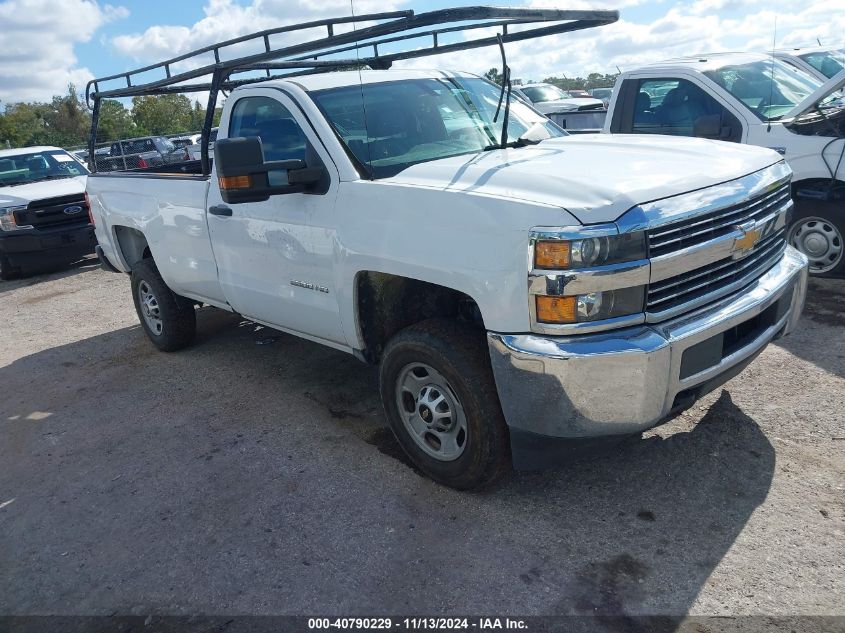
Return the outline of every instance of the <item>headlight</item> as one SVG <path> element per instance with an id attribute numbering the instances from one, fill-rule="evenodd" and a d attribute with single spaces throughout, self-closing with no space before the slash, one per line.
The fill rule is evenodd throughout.
<path id="1" fill-rule="evenodd" d="M 603 320 L 640 313 L 644 310 L 645 286 L 639 286 L 628 288 L 602 291 L 570 296 L 555 296 L 539 295 L 535 297 L 537 322 L 555 324 L 569 324 Z"/>
<path id="2" fill-rule="evenodd" d="M 588 237 L 572 240 L 541 240 L 536 242 L 534 256 L 534 268 L 546 270 L 557 270 L 578 269 L 646 259 L 646 248 L 645 233 L 639 232 L 622 234 Z"/>
<path id="3" fill-rule="evenodd" d="M 0 230 L 7 231 L 12 231 L 22 229 L 29 229 L 34 228 L 30 225 L 17 225 L 15 220 L 14 213 L 17 211 L 22 211 L 26 210 L 27 206 L 16 206 L 12 207 L 0 207 Z"/>

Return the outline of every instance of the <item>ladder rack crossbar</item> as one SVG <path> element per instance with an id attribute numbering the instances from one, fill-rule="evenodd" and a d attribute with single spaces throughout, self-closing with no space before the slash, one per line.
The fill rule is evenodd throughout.
<path id="1" fill-rule="evenodd" d="M 393 62 L 531 39 L 610 24 L 618 20 L 618 11 L 509 8 L 472 6 L 437 10 L 415 15 L 411 10 L 367 14 L 288 25 L 234 38 L 137 69 L 91 80 L 86 87 L 86 101 L 92 108 L 92 126 L 89 141 L 89 155 L 94 157 L 100 108 L 103 99 L 199 92 L 209 92 L 201 144 L 202 173 L 207 175 L 211 169 L 208 151 L 209 138 L 219 93 L 240 86 L 264 81 L 365 66 L 375 69 L 389 69 Z M 270 36 L 321 27 L 327 29 L 324 37 L 274 48 Z M 224 61 L 220 56 L 221 49 L 250 42 L 258 43 L 264 51 Z M 489 37 L 484 35 L 450 43 L 442 43 L 442 34 L 501 28 L 501 32 Z M 386 53 L 378 47 L 426 37 L 431 37 L 430 45 Z M 207 53 L 213 53 L 215 62 L 179 72 L 174 70 L 173 65 L 194 60 Z M 159 70 L 165 76 L 146 82 L 139 81 L 138 75 Z M 101 84 L 116 80 L 125 80 L 126 87 L 101 90 Z M 232 78 L 237 74 L 264 71 L 265 77 Z M 355 59 L 325 59 L 355 50 Z M 336 26 L 351 23 L 352 31 L 337 33 Z M 360 51 L 372 47 L 372 55 L 361 56 Z M 509 30 L 510 26 L 527 27 L 518 31 Z M 356 23 L 370 24 L 357 30 Z M 274 70 L 287 72 L 272 74 Z"/>
<path id="2" fill-rule="evenodd" d="M 323 70 L 332 63 L 341 68 L 348 67 L 348 59 L 325 63 L 326 56 L 373 47 L 373 54 L 366 58 L 375 68 L 388 68 L 393 61 L 497 44 L 495 38 L 482 38 L 451 44 L 444 44 L 437 39 L 440 34 L 501 27 L 504 41 L 517 41 L 612 23 L 618 19 L 617 11 L 501 8 L 478 6 L 445 9 L 418 14 L 408 10 L 320 20 L 269 29 L 198 49 L 161 62 L 126 72 L 94 79 L 86 86 L 86 98 L 89 104 L 94 99 L 127 97 L 152 94 L 156 90 L 219 73 L 227 79 L 229 74 L 269 61 L 309 62 L 309 66 L 299 67 Z M 273 35 L 296 32 L 317 27 L 327 27 L 327 36 L 306 42 L 273 48 L 269 38 Z M 401 42 L 422 37 L 433 37 L 432 46 L 380 55 L 377 48 L 385 44 Z M 260 42 L 263 52 L 227 60 L 220 58 L 221 49 L 248 42 Z M 175 72 L 172 65 L 191 60 L 208 53 L 213 53 L 216 62 L 181 72 Z M 535 25 L 541 23 L 556 23 L 552 26 L 515 32 L 508 31 L 508 25 Z M 378 22 L 369 26 L 338 34 L 335 25 Z M 164 77 L 146 82 L 137 81 L 138 75 L 157 70 L 163 71 Z M 102 83 L 124 79 L 126 87 L 101 90 Z M 210 90 L 213 80 L 203 89 Z"/>

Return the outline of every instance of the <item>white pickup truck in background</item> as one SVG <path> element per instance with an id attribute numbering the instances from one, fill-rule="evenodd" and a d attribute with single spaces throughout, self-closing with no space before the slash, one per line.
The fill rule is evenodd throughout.
<path id="1" fill-rule="evenodd" d="M 810 273 L 838 277 L 845 275 L 845 103 L 841 89 L 845 81 L 845 70 L 825 82 L 769 55 L 749 53 L 720 53 L 665 61 L 625 72 L 619 76 L 612 96 L 604 131 L 611 134 L 655 134 L 716 139 L 773 149 L 784 157 L 794 172 L 792 191 L 795 202 L 795 213 L 790 223 L 788 241 L 810 258 Z"/>
<path id="2" fill-rule="evenodd" d="M 845 68 L 845 48 L 835 48 L 819 46 L 815 47 L 792 48 L 775 50 L 774 55 L 777 59 L 787 62 L 822 81 L 832 78 Z"/>
<path id="3" fill-rule="evenodd" d="M 72 262 L 94 252 L 95 242 L 93 227 L 89 222 L 88 203 L 85 197 L 85 186 L 88 170 L 65 150 L 55 147 L 36 147 L 0 150 L 0 279 L 9 279 L 26 273 Z"/>
<path id="4" fill-rule="evenodd" d="M 646 430 L 735 375 L 772 340 L 793 330 L 805 300 L 807 260 L 784 241 L 792 173 L 777 153 L 764 149 L 699 140 L 640 136 L 569 136 L 516 99 L 510 106 L 509 143 L 500 146 L 503 118 L 494 121 L 500 88 L 473 75 L 436 71 L 367 71 L 325 73 L 250 84 L 233 90 L 225 104 L 213 159 L 217 176 L 144 173 L 93 174 L 88 189 L 105 266 L 131 275 L 131 291 L 144 331 L 161 350 L 182 349 L 194 340 L 196 303 L 207 304 L 380 364 L 381 394 L 388 422 L 415 465 L 438 481 L 464 490 L 494 481 L 508 465 L 537 467 L 562 445 L 581 446 Z"/>
<path id="5" fill-rule="evenodd" d="M 606 106 L 602 100 L 588 96 L 574 96 L 552 84 L 542 83 L 520 85 L 513 88 L 514 94 L 551 120 L 560 127 L 571 133 L 595 133 L 600 131 L 604 125 L 607 113 Z"/>

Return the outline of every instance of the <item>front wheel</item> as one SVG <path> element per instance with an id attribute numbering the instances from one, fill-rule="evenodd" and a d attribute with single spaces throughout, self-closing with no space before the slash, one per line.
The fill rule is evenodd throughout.
<path id="1" fill-rule="evenodd" d="M 150 340 L 162 351 L 175 351 L 188 346 L 194 341 L 196 329 L 196 317 L 194 305 L 191 301 L 172 292 L 163 280 L 152 259 L 146 259 L 134 265 L 131 275 L 131 286 L 134 303 L 141 325 Z"/>
<path id="2" fill-rule="evenodd" d="M 22 273 L 21 269 L 13 266 L 7 256 L 0 254 L 0 279 L 5 280 L 11 280 L 20 277 Z"/>
<path id="3" fill-rule="evenodd" d="M 461 490 L 477 489 L 489 485 L 505 473 L 510 463 L 508 431 L 497 394 L 483 331 L 456 321 L 433 319 L 408 327 L 393 338 L 385 349 L 380 368 L 380 392 L 388 421 L 397 440 L 416 466 L 437 482 Z"/>
<path id="4" fill-rule="evenodd" d="M 789 229 L 788 238 L 789 243 L 808 257 L 810 266 L 810 273 L 814 275 L 836 277 L 845 275 L 845 211 L 842 207 L 845 201 L 835 202 L 816 201 L 812 205 L 808 204 L 796 205 L 796 217 Z"/>

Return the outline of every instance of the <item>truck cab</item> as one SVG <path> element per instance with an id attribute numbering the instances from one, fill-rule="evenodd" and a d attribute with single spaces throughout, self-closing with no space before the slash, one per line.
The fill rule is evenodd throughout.
<path id="1" fill-rule="evenodd" d="M 785 158 L 794 172 L 793 193 L 796 203 L 795 214 L 790 226 L 789 241 L 809 257 L 812 274 L 839 276 L 845 274 L 845 161 L 839 160 L 845 150 L 845 103 L 840 89 L 843 81 L 834 79 L 825 82 L 769 55 L 749 53 L 723 53 L 670 60 L 623 73 L 617 80 L 604 131 L 613 134 L 654 134 L 703 138 L 765 147 L 775 150 Z"/>

